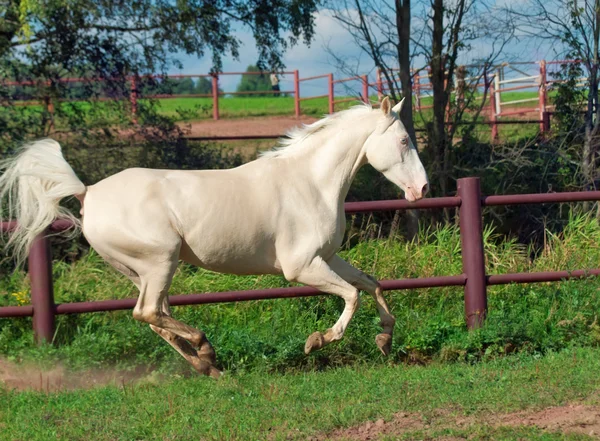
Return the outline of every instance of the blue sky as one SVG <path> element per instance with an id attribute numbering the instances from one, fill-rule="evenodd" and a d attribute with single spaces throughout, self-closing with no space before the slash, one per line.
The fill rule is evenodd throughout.
<path id="1" fill-rule="evenodd" d="M 356 58 L 361 73 L 373 73 L 373 66 L 369 58 L 360 52 L 346 32 L 336 21 L 326 9 L 318 13 L 316 17 L 316 35 L 310 47 L 301 43 L 287 51 L 283 58 L 288 70 L 298 69 L 301 78 L 333 72 L 337 78 L 346 77 L 342 72 L 338 71 L 326 48 L 333 49 L 338 56 Z M 502 61 L 507 60 L 532 61 L 555 58 L 554 51 L 551 44 L 544 44 L 539 42 L 527 42 L 521 41 L 513 43 L 507 47 L 505 56 L 501 57 Z M 243 30 L 237 33 L 243 44 L 238 61 L 231 58 L 224 60 L 223 71 L 244 71 L 248 65 L 256 63 L 257 53 L 252 36 L 249 32 Z M 200 59 L 188 56 L 180 56 L 184 68 L 180 70 L 171 70 L 171 74 L 205 74 L 210 70 L 211 64 L 210 56 Z M 326 92 L 326 79 L 301 83 L 301 96 L 319 95 Z M 233 91 L 240 80 L 240 76 L 222 76 L 220 80 L 220 86 L 226 92 Z M 466 56 L 484 56 L 489 49 L 483 43 L 473 48 Z M 293 84 L 291 75 L 282 78 L 281 90 L 293 90 Z"/>

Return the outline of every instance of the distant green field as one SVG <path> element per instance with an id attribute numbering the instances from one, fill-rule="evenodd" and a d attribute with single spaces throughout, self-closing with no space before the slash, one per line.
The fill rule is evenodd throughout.
<path id="1" fill-rule="evenodd" d="M 219 113 L 222 118 L 234 118 L 258 116 L 269 116 L 294 115 L 294 100 L 293 96 L 269 97 L 228 97 L 219 98 Z M 212 98 L 194 97 L 173 97 L 156 99 L 160 114 L 187 121 L 212 118 L 213 108 Z M 320 116 L 328 113 L 328 99 L 323 97 L 301 101 L 300 106 L 302 115 Z M 507 92 L 502 95 L 502 103 L 513 101 L 536 98 L 538 92 Z M 88 103 L 82 102 L 63 103 L 64 108 L 75 107 L 84 112 L 90 111 L 91 107 Z M 335 111 L 346 109 L 359 102 L 358 98 L 354 102 L 352 101 L 336 104 Z M 538 104 L 534 101 L 529 102 L 509 104 L 509 107 L 534 107 Z M 431 105 L 432 97 L 422 97 L 421 102 L 423 106 Z M 42 106 L 33 104 L 25 108 L 29 111 L 40 111 Z M 104 106 L 100 103 L 95 106 L 95 113 L 102 113 Z M 377 96 L 370 96 L 371 103 L 377 101 Z M 346 96 L 344 97 L 336 97 L 336 101 L 353 97 Z M 149 100 L 140 100 L 141 103 L 147 104 Z"/>
<path id="2" fill-rule="evenodd" d="M 229 118 L 256 116 L 294 115 L 294 97 L 227 97 L 219 99 L 219 113 L 222 118 Z M 185 120 L 212 118 L 212 98 L 176 98 L 165 98 L 157 100 L 161 113 L 178 119 Z M 302 115 L 320 116 L 328 113 L 328 98 L 317 98 L 300 102 L 301 111 Z M 515 92 L 502 93 L 502 103 L 506 102 L 537 98 L 537 92 Z M 508 104 L 511 108 L 537 107 L 537 102 L 531 101 L 522 103 Z M 348 102 L 336 104 L 335 110 L 343 110 L 359 102 L 357 98 L 356 103 Z M 421 101 L 423 105 L 431 105 L 432 97 L 422 97 Z M 377 102 L 377 96 L 370 96 L 371 102 Z M 351 97 L 336 97 L 337 101 Z"/>
<path id="3" fill-rule="evenodd" d="M 295 116 L 293 96 L 267 97 L 234 97 L 226 96 L 219 99 L 219 114 L 221 119 L 279 116 Z M 156 106 L 159 114 L 170 117 L 177 121 L 189 122 L 213 119 L 213 105 L 212 98 L 175 97 L 157 99 L 152 101 Z M 85 102 L 64 102 L 61 110 L 66 114 L 76 113 L 83 114 L 90 127 L 101 127 L 118 125 L 122 122 L 119 118 L 120 111 L 115 112 L 114 107 L 102 102 L 92 104 Z M 498 126 L 501 138 L 510 140 L 537 135 L 538 128 L 537 124 L 520 124 Z M 300 102 L 301 114 L 319 118 L 329 112 L 328 98 L 317 98 Z M 515 91 L 502 94 L 502 102 L 517 101 L 537 97 L 537 92 Z M 417 129 L 424 129 L 426 121 L 430 121 L 432 117 L 432 109 L 425 109 L 415 114 L 415 125 Z M 483 142 L 491 137 L 490 126 L 482 125 L 475 130 Z M 503 110 L 528 107 L 535 108 L 538 102 L 531 101 L 506 105 Z M 64 118 L 57 114 L 55 121 L 55 128 L 64 131 L 67 127 Z M 41 105 L 32 105 L 18 108 L 20 112 L 41 112 Z M 356 100 L 337 104 L 334 110 L 339 111 L 360 103 Z M 537 113 L 531 113 L 524 116 L 505 116 L 502 120 L 513 120 L 521 118 L 538 119 Z M 423 96 L 420 101 L 423 106 L 431 106 L 432 98 Z M 149 105 L 150 101 L 142 99 L 139 106 Z M 377 102 L 377 96 L 370 96 L 371 102 Z M 128 102 L 122 101 L 123 107 L 127 108 Z M 335 97 L 339 100 L 351 97 Z M 490 107 L 487 101 L 484 107 Z"/>
<path id="4" fill-rule="evenodd" d="M 294 105 L 294 97 L 227 97 L 219 99 L 219 113 L 222 118 L 231 118 L 286 115 L 290 116 L 295 114 Z M 167 98 L 157 100 L 161 114 L 173 117 L 179 120 L 188 120 L 212 118 L 212 109 L 213 103 L 211 98 Z M 301 114 L 319 117 L 328 113 L 328 98 L 317 98 L 300 102 Z M 345 109 L 359 102 L 358 99 L 355 103 L 351 102 L 336 104 L 336 111 Z M 371 97 L 375 101 L 377 97 Z M 339 97 L 336 99 L 344 99 Z"/>

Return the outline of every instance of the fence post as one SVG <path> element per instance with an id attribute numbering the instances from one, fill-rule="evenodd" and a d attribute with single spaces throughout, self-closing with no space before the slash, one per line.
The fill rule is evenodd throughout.
<path id="1" fill-rule="evenodd" d="M 498 126 L 496 123 L 497 119 L 496 108 L 496 94 L 495 90 L 494 83 L 490 83 L 489 87 L 490 101 L 490 121 L 492 122 L 491 126 L 491 141 L 493 142 L 497 140 L 498 136 Z"/>
<path id="2" fill-rule="evenodd" d="M 480 179 L 475 177 L 458 179 L 458 195 L 461 199 L 461 204 L 459 212 L 459 217 L 462 251 L 463 271 L 466 276 L 465 295 L 465 316 L 468 329 L 474 329 L 481 326 L 486 316 L 487 308 L 486 280 L 483 242 Z"/>
<path id="3" fill-rule="evenodd" d="M 216 73 L 212 75 L 212 87 L 213 109 L 213 119 L 215 120 L 219 120 L 219 101 L 218 80 L 218 76 Z"/>
<path id="4" fill-rule="evenodd" d="M 334 105 L 334 78 L 332 73 L 330 73 L 328 77 L 328 94 L 329 114 L 333 114 L 335 110 Z"/>
<path id="5" fill-rule="evenodd" d="M 362 75 L 361 77 L 363 85 L 362 86 L 363 102 L 367 104 L 370 102 L 369 97 L 369 89 L 368 76 L 366 75 Z"/>
<path id="6" fill-rule="evenodd" d="M 376 84 L 377 90 L 378 100 L 380 103 L 383 97 L 383 86 L 381 76 L 381 70 L 378 66 L 376 76 Z"/>
<path id="7" fill-rule="evenodd" d="M 130 87 L 131 89 L 130 99 L 131 105 L 132 119 L 135 125 L 136 123 L 137 125 L 138 102 L 137 104 L 138 93 L 136 76 L 135 75 L 131 77 Z"/>
<path id="8" fill-rule="evenodd" d="M 542 134 L 546 132 L 550 127 L 546 127 L 546 117 L 547 91 L 547 83 L 546 64 L 546 60 L 541 60 L 540 63 L 539 86 L 539 109 L 540 127 L 540 131 Z"/>
<path id="9" fill-rule="evenodd" d="M 495 110 L 497 117 L 501 117 L 500 116 L 502 112 L 501 107 L 501 73 L 500 69 L 498 69 L 494 77 L 494 82 L 495 104 Z"/>
<path id="10" fill-rule="evenodd" d="M 45 342 L 51 343 L 54 337 L 55 325 L 55 307 L 53 293 L 52 268 L 49 239 L 43 233 L 34 240 L 28 257 L 30 281 L 31 287 L 31 301 L 33 308 L 33 326 L 36 343 L 41 344 Z"/>
<path id="11" fill-rule="evenodd" d="M 421 98 L 420 100 L 421 93 L 420 74 L 420 70 L 417 70 L 414 78 L 415 78 L 413 84 L 415 95 L 415 106 L 416 110 L 420 112 L 421 110 Z"/>
<path id="12" fill-rule="evenodd" d="M 300 103 L 300 91 L 299 72 L 298 70 L 294 70 L 294 98 L 295 114 L 296 118 L 299 118 L 301 114 Z"/>

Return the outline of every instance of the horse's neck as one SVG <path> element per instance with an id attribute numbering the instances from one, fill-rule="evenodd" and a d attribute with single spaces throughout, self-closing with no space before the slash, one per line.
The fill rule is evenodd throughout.
<path id="1" fill-rule="evenodd" d="M 336 205 L 344 201 L 346 197 L 352 182 L 358 171 L 367 161 L 362 147 L 373 130 L 373 124 L 364 124 L 348 125 L 345 129 L 314 148 L 308 154 L 312 176 L 316 184 L 328 198 L 335 200 Z"/>

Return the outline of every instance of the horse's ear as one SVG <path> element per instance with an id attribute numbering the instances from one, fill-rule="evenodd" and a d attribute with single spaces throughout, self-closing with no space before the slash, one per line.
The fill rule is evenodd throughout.
<path id="1" fill-rule="evenodd" d="M 401 98 L 403 99 L 393 107 L 392 110 L 393 111 L 397 114 L 400 114 L 401 110 L 403 106 L 403 104 L 405 100 L 405 98 Z"/>
<path id="2" fill-rule="evenodd" d="M 380 107 L 383 113 L 387 116 L 390 114 L 391 110 L 391 106 L 389 98 L 387 96 L 385 97 L 384 97 L 381 103 L 381 107 Z"/>

